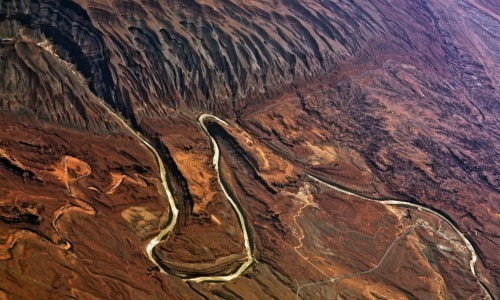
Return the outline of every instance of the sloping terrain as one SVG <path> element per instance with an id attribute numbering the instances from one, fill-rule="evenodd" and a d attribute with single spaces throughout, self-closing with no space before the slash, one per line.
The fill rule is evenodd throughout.
<path id="1" fill-rule="evenodd" d="M 499 298 L 500 168 L 500 7 L 492 0 L 370 0 L 305 0 L 242 1 L 228 0 L 101 0 L 97 1 L 13 0 L 0 3 L 0 299 L 67 298 L 188 299 L 268 299 L 495 299 Z"/>

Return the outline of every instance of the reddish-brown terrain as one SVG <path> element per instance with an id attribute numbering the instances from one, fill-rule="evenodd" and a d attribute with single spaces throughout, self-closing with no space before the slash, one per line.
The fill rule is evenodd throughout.
<path id="1" fill-rule="evenodd" d="M 17 0 L 0 2 L 0 299 L 498 299 L 500 295 L 500 119 L 500 6 L 493 0 L 349 0 L 280 0 L 246 1 L 224 0 L 71 0 Z"/>

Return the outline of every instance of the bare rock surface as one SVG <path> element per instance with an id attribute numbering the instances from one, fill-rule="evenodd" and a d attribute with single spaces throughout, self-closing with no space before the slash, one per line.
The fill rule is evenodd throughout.
<path id="1" fill-rule="evenodd" d="M 276 299 L 499 299 L 500 171 L 500 8 L 494 0 L 337 1 L 303 0 L 242 1 L 230 0 L 131 0 L 97 1 L 16 0 L 0 2 L 0 299 Z"/>

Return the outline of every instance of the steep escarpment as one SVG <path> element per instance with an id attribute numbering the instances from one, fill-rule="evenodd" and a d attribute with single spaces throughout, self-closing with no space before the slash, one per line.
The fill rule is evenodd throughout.
<path id="1" fill-rule="evenodd" d="M 499 288 L 499 165 L 500 11 L 492 0 L 328 0 L 274 0 L 252 1 L 220 0 L 15 0 L 0 2 L 0 298 L 170 298 L 387 299 L 497 299 Z"/>
<path id="2" fill-rule="evenodd" d="M 0 30 L 4 32 L 5 37 L 0 43 L 1 58 L 0 65 L 2 72 L 0 76 L 0 106 L 3 111 L 8 111 L 27 116 L 35 116 L 39 119 L 63 125 L 101 132 L 112 132 L 117 130 L 118 126 L 104 111 L 103 107 L 99 105 L 96 95 L 92 91 L 92 86 L 80 75 L 76 73 L 73 65 L 61 59 L 55 51 L 55 46 L 44 37 L 39 31 L 28 28 L 15 21 L 5 21 L 0 23 Z"/>
<path id="3" fill-rule="evenodd" d="M 26 27 L 43 35 L 55 46 L 54 51 L 65 60 L 74 64 L 77 70 L 89 80 L 89 88 L 109 103 L 116 105 L 115 97 L 116 92 L 110 72 L 108 52 L 105 48 L 103 37 L 92 24 L 87 12 L 74 2 L 62 2 L 50 1 L 11 1 L 2 3 L 0 9 L 0 21 L 14 21 L 19 24 L 18 28 Z M 20 33 L 16 32 L 11 38 L 17 38 Z"/>
<path id="4" fill-rule="evenodd" d="M 308 81 L 336 69 L 339 60 L 344 60 L 359 51 L 366 42 L 383 31 L 383 25 L 366 11 L 371 8 L 352 3 L 311 2 L 285 1 L 276 5 L 270 2 L 238 4 L 228 0 L 211 3 L 176 1 L 166 3 L 151 1 L 146 2 L 116 1 L 110 4 L 97 2 L 15 1 L 2 4 L 0 20 L 16 20 L 25 26 L 39 30 L 56 46 L 55 51 L 70 62 L 88 79 L 91 90 L 119 110 L 134 123 L 137 118 L 154 115 L 164 116 L 169 114 L 167 107 L 189 106 L 231 114 L 250 103 L 269 98 L 299 81 Z"/>

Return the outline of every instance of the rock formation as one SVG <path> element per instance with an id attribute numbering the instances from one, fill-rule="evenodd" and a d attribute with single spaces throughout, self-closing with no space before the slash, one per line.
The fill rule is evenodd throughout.
<path id="1" fill-rule="evenodd" d="M 0 3 L 0 299 L 66 298 L 189 299 L 268 299 L 498 299 L 500 286 L 499 256 L 500 154 L 500 9 L 494 0 L 417 0 L 413 1 L 275 0 L 251 1 L 221 0 L 70 0 L 13 0 Z M 148 256 L 148 247 L 155 238 L 161 239 Z M 204 112 L 212 117 L 198 119 Z"/>

